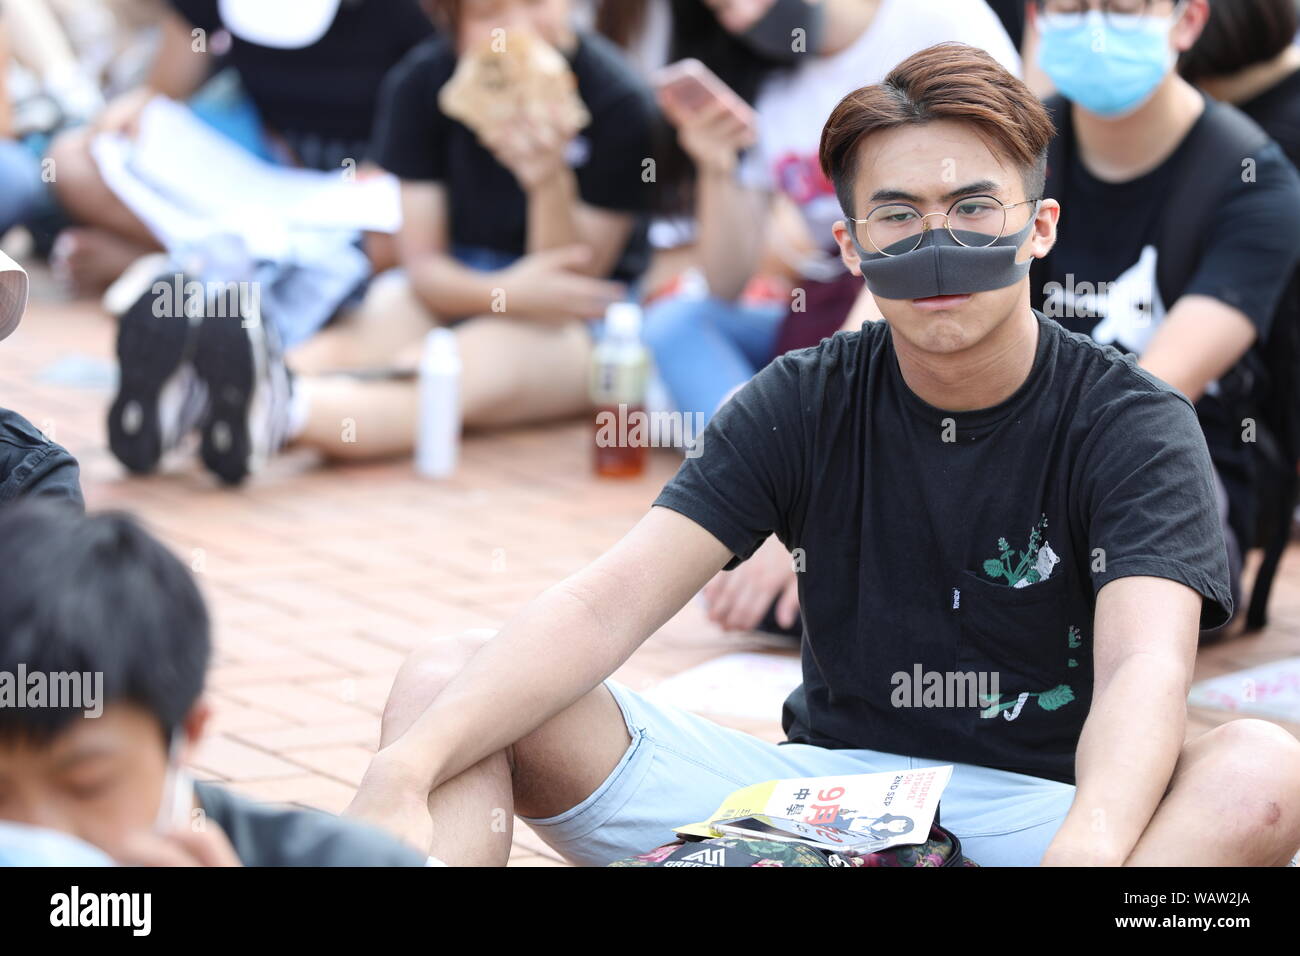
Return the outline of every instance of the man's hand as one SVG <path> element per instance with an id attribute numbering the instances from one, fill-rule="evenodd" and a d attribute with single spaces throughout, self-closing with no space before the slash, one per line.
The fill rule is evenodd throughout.
<path id="1" fill-rule="evenodd" d="M 119 864 L 130 866 L 169 867 L 237 867 L 243 865 L 221 827 L 208 818 L 199 829 L 179 827 L 162 834 L 146 831 L 140 831 L 130 836 L 121 848 L 111 854 Z"/>
<path id="2" fill-rule="evenodd" d="M 570 270 L 586 263 L 591 252 L 583 246 L 571 246 L 527 255 L 498 274 L 505 294 L 503 313 L 508 316 L 542 319 L 559 323 L 595 318 L 603 315 L 609 306 L 625 297 L 627 289 L 619 283 L 585 276 Z"/>
<path id="3" fill-rule="evenodd" d="M 428 807 L 429 792 L 426 780 L 403 760 L 399 750 L 389 747 L 375 755 L 365 773 L 354 798 L 343 815 L 377 826 L 426 854 L 430 852 L 433 835 L 433 826 Z"/>
<path id="4" fill-rule="evenodd" d="M 773 600 L 777 601 L 776 622 L 783 628 L 792 627 L 799 609 L 798 582 L 790 555 L 777 538 L 771 536 L 751 558 L 732 571 L 719 572 L 704 589 L 703 593 L 708 604 L 710 619 L 729 631 L 754 630 L 762 621 Z"/>
<path id="5" fill-rule="evenodd" d="M 711 101 L 692 111 L 677 102 L 668 92 L 659 95 L 659 102 L 666 116 L 676 129 L 681 146 L 701 171 L 730 174 L 735 170 L 740 152 L 754 144 L 756 137 L 755 131 L 719 101 Z"/>
<path id="6" fill-rule="evenodd" d="M 502 165 L 512 172 L 524 191 L 529 192 L 546 184 L 559 174 L 570 172 L 564 151 L 578 131 L 571 118 L 555 104 L 549 104 L 540 116 L 521 112 L 510 120 L 479 132 L 480 141 Z"/>

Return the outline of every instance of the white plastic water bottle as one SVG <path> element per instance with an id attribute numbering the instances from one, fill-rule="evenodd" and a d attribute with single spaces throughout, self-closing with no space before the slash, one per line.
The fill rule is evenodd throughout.
<path id="1" fill-rule="evenodd" d="M 457 465 L 461 427 L 460 394 L 461 365 L 456 336 L 450 329 L 440 328 L 427 333 L 419 367 L 419 420 L 416 444 L 415 465 L 418 473 L 428 478 L 445 478 L 454 473 Z"/>

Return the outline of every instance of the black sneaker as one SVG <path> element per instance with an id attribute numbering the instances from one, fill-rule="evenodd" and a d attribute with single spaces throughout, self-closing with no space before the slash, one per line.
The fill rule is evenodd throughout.
<path id="1" fill-rule="evenodd" d="M 291 380 L 282 358 L 274 326 L 256 316 L 208 315 L 200 325 L 194 365 L 207 390 L 208 404 L 201 426 L 201 457 L 206 467 L 227 484 L 236 485 L 260 468 L 284 443 L 288 422 Z"/>
<path id="2" fill-rule="evenodd" d="M 119 369 L 119 390 L 108 412 L 109 449 L 131 471 L 140 475 L 154 471 L 164 453 L 173 448 L 201 417 L 205 391 L 189 363 L 197 342 L 198 318 L 170 314 L 175 310 L 155 308 L 160 296 L 150 289 L 120 316 L 116 347 Z"/>

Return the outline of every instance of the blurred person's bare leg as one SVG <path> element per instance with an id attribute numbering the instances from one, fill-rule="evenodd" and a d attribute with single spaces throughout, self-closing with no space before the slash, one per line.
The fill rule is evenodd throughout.
<path id="1" fill-rule="evenodd" d="M 56 269 L 82 294 L 93 294 L 102 291 L 139 257 L 162 248 L 149 230 L 109 188 L 102 178 L 89 149 L 90 132 L 82 128 L 61 134 L 51 146 L 49 155 L 53 162 L 53 186 L 59 201 L 72 219 L 80 225 L 64 230 L 57 241 L 54 251 Z"/>
<path id="2" fill-rule="evenodd" d="M 512 746 L 481 761 L 430 793 L 427 805 L 434 829 L 430 853 L 450 865 L 506 865 L 513 836 L 513 815 L 542 818 L 558 815 L 578 804 L 597 789 L 617 765 L 632 741 L 618 705 L 602 684 Z M 380 746 L 385 747 L 402 735 L 495 632 L 479 630 L 433 640 L 413 651 L 395 677 L 383 716 Z"/>
<path id="3" fill-rule="evenodd" d="M 590 409 L 588 378 L 592 344 L 589 331 L 582 322 L 556 326 L 491 316 L 472 319 L 456 329 L 462 365 L 461 405 L 466 428 L 488 428 L 539 423 L 573 417 Z"/>
<path id="4" fill-rule="evenodd" d="M 592 340 L 582 323 L 556 327 L 485 316 L 462 324 L 456 330 L 462 365 L 461 398 L 463 420 L 466 428 L 489 428 L 552 421 L 575 416 L 590 408 L 586 381 Z M 308 413 L 295 442 L 316 449 L 337 460 L 367 460 L 410 454 L 419 419 L 419 389 L 417 380 L 371 382 L 340 375 L 301 377 L 296 381 Z M 403 361 L 413 363 L 416 354 L 408 351 Z"/>
<path id="5" fill-rule="evenodd" d="M 104 181 L 90 150 L 90 141 L 95 133 L 84 126 L 61 134 L 50 145 L 49 156 L 53 161 L 53 186 L 60 203 L 73 219 L 80 224 L 101 228 L 149 250 L 161 248 L 150 230 L 117 196 Z"/>
<path id="6" fill-rule="evenodd" d="M 403 350 L 417 342 L 436 324 L 436 319 L 415 296 L 404 274 L 391 271 L 375 277 L 360 305 L 308 340 L 287 353 L 286 362 L 296 374 L 311 375 L 334 371 L 401 367 Z M 414 362 L 406 361 L 406 367 L 414 369 Z"/>

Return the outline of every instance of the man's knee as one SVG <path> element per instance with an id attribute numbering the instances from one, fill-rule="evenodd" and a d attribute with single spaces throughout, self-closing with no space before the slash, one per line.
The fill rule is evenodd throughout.
<path id="1" fill-rule="evenodd" d="M 1290 855 L 1297 847 L 1289 845 L 1300 836 L 1300 742 L 1290 733 L 1274 723 L 1257 719 L 1232 720 L 1209 731 L 1195 742 L 1202 746 L 1214 780 L 1235 782 L 1246 799 L 1234 798 L 1234 811 L 1251 836 L 1271 846 L 1284 837 L 1288 845 L 1276 847 Z"/>
<path id="2" fill-rule="evenodd" d="M 408 729 L 438 695 L 464 668 L 481 647 L 496 635 L 494 629 L 470 629 L 455 635 L 434 638 L 414 648 L 401 666 L 395 678 L 383 713 L 381 729 L 381 747 L 385 746 Z"/>

